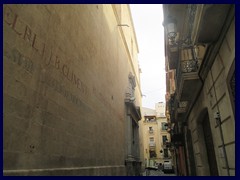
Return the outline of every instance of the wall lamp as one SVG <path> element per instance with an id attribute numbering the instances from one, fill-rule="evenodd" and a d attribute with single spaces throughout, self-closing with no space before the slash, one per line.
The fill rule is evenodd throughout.
<path id="1" fill-rule="evenodd" d="M 176 24 L 177 23 L 176 20 L 177 19 L 175 19 L 171 16 L 169 16 L 164 20 L 163 25 L 166 29 L 168 38 L 173 44 L 175 43 L 175 39 L 177 35 Z"/>

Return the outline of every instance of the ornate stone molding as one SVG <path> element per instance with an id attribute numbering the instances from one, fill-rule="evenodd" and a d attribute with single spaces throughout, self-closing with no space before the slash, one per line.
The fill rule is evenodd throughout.
<path id="1" fill-rule="evenodd" d="M 127 100 L 128 99 L 134 101 L 135 99 L 134 100 L 135 96 L 134 98 L 134 93 L 136 85 L 135 76 L 133 76 L 131 72 L 130 72 L 128 76 L 129 84 L 127 89 L 126 92 L 125 96 Z"/>

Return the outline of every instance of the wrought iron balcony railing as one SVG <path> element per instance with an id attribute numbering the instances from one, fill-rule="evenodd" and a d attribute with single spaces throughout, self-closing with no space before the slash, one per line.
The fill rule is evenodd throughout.
<path id="1" fill-rule="evenodd" d="M 192 60 L 187 60 L 181 61 L 181 72 L 184 73 L 197 72 L 199 68 L 200 62 L 200 60 L 190 59 Z"/>
<path id="2" fill-rule="evenodd" d="M 153 134 L 155 132 L 153 130 L 149 130 L 149 134 Z"/>

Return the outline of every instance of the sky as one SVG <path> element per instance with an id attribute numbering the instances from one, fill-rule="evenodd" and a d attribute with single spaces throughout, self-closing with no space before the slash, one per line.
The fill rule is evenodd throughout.
<path id="1" fill-rule="evenodd" d="M 160 102 L 165 102 L 166 84 L 165 75 L 165 65 L 164 42 L 164 28 L 162 25 L 163 19 L 162 4 L 130 4 L 131 11 L 137 39 L 139 50 L 138 58 L 140 67 L 142 71 L 140 75 L 141 81 L 141 88 L 143 96 L 142 101 L 142 106 L 148 108 L 155 109 L 155 103 Z"/>

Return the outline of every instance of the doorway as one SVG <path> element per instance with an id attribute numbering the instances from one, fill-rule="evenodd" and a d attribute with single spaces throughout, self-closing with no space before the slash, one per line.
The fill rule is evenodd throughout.
<path id="1" fill-rule="evenodd" d="M 214 147 L 213 142 L 211 128 L 209 118 L 209 116 L 207 110 L 203 118 L 202 125 L 205 143 L 207 154 L 209 166 L 210 175 L 213 176 L 219 176 L 218 171 L 216 159 Z"/>

